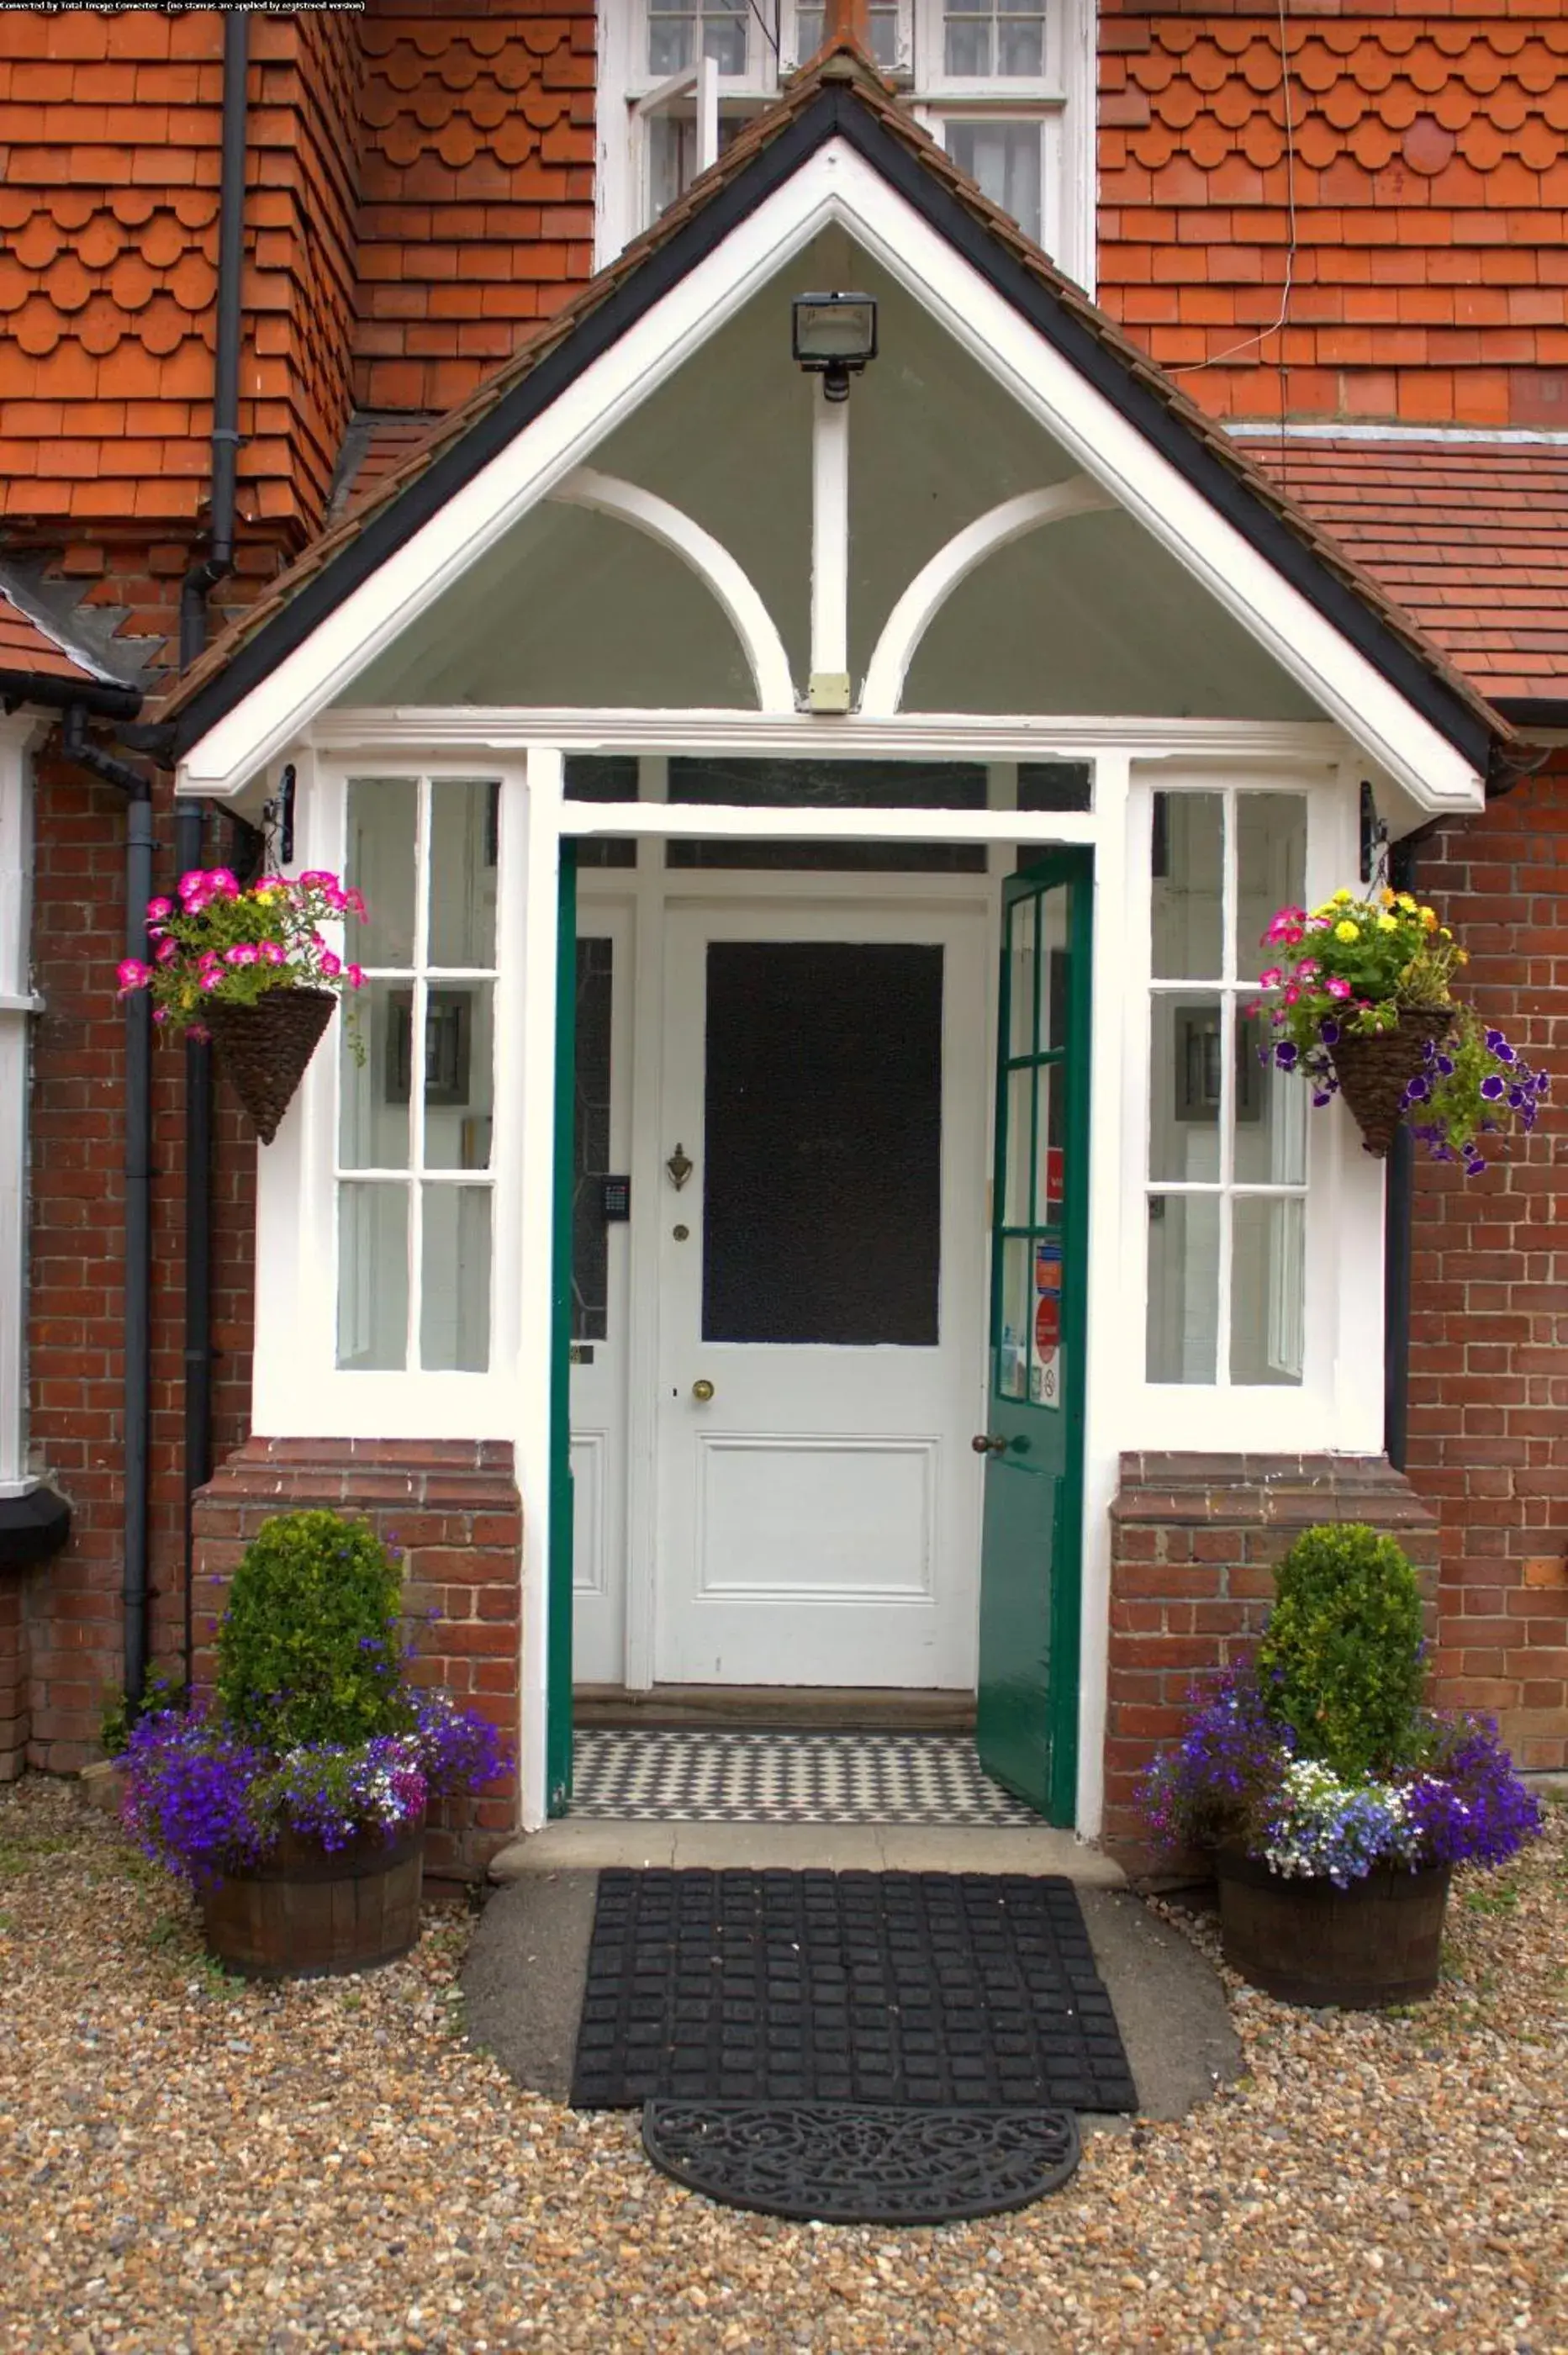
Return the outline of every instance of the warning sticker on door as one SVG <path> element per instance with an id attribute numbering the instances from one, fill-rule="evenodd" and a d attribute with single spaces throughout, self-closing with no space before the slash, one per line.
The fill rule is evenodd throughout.
<path id="1" fill-rule="evenodd" d="M 1035 1248 L 1035 1305 L 1032 1359 L 1029 1375 L 1030 1402 L 1054 1408 L 1060 1404 L 1061 1384 L 1060 1363 L 1061 1259 L 1059 1244 L 1039 1241 Z"/>

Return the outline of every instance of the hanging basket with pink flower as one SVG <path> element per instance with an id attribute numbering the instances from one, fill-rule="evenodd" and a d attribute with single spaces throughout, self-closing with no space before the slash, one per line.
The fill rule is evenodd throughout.
<path id="1" fill-rule="evenodd" d="M 127 957 L 119 966 L 120 995 L 146 988 L 154 1000 L 153 1020 L 214 1041 L 219 1061 L 262 1143 L 271 1144 L 342 992 L 362 986 L 363 971 L 332 948 L 325 927 L 366 915 L 362 896 L 328 870 L 308 870 L 294 879 L 272 875 L 243 888 L 227 868 L 191 870 L 179 879 L 177 901 L 156 897 L 147 904 L 148 932 L 154 945 L 151 963 Z M 351 1026 L 350 1050 L 363 1060 L 363 1042 Z"/>
<path id="2" fill-rule="evenodd" d="M 1342 889 L 1316 911 L 1286 906 L 1275 914 L 1263 938 L 1283 959 L 1259 975 L 1265 996 L 1250 1011 L 1267 1016 L 1275 1034 L 1263 1059 L 1308 1080 L 1318 1108 L 1340 1093 L 1361 1129 L 1365 1151 L 1385 1157 L 1403 1121 L 1437 1160 L 1460 1162 L 1468 1177 L 1488 1166 L 1478 1140 L 1513 1121 L 1529 1132 L 1550 1089 L 1548 1075 L 1529 1066 L 1502 1033 L 1452 994 L 1452 980 L 1467 957 L 1435 910 L 1404 892 L 1383 889 L 1366 899 Z"/>

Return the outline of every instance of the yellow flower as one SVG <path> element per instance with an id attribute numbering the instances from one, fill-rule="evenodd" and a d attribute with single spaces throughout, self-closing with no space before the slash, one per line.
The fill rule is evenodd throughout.
<path id="1" fill-rule="evenodd" d="M 1376 919 L 1377 928 L 1382 932 L 1392 932 L 1398 929 L 1397 919 L 1385 911 Z"/>
<path id="2" fill-rule="evenodd" d="M 1360 931 L 1358 925 L 1347 920 L 1339 922 L 1334 928 L 1334 936 L 1342 942 L 1354 943 L 1360 939 Z"/>
<path id="3" fill-rule="evenodd" d="M 1456 952 L 1456 962 L 1461 964 L 1467 964 L 1469 961 L 1468 952 L 1461 948 Z"/>
<path id="4" fill-rule="evenodd" d="M 1441 937 L 1446 940 L 1452 940 L 1454 936 L 1449 927 L 1440 927 Z"/>
<path id="5" fill-rule="evenodd" d="M 1394 903 L 1406 912 L 1415 912 L 1416 903 L 1409 893 L 1399 893 Z"/>
<path id="6" fill-rule="evenodd" d="M 1386 910 L 1392 909 L 1396 903 L 1395 896 L 1392 890 L 1384 888 L 1379 895 L 1381 905 Z"/>
<path id="7" fill-rule="evenodd" d="M 1353 895 L 1349 890 L 1342 888 L 1332 894 L 1332 904 L 1343 906 L 1352 902 Z"/>
<path id="8" fill-rule="evenodd" d="M 1424 906 L 1419 911 L 1420 920 L 1426 930 L 1430 932 L 1438 928 L 1438 919 L 1435 911 L 1429 907 Z"/>

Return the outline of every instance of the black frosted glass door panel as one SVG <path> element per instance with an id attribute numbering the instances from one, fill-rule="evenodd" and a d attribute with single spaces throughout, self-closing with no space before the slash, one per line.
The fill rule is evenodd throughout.
<path id="1" fill-rule="evenodd" d="M 912 944 L 731 942 L 708 946 L 704 1169 L 703 1337 L 709 1342 L 934 1347 L 938 1337 L 943 965 L 941 947 Z"/>

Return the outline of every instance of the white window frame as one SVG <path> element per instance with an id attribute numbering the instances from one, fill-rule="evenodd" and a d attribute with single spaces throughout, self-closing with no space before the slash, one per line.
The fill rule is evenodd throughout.
<path id="1" fill-rule="evenodd" d="M 1359 851 L 1359 774 L 1348 764 L 1315 767 L 1262 762 L 1237 767 L 1135 764 L 1128 794 L 1125 930 L 1125 1048 L 1121 1071 L 1123 1286 L 1119 1307 L 1123 1447 L 1177 1451 L 1214 1448 L 1217 1412 L 1221 1416 L 1226 1451 L 1380 1453 L 1382 1444 L 1382 1175 L 1381 1165 L 1361 1152 L 1355 1124 L 1340 1104 L 1307 1113 L 1305 1188 L 1226 1187 L 1220 1197 L 1300 1192 L 1305 1203 L 1303 1366 L 1300 1384 L 1233 1385 L 1229 1379 L 1228 1295 L 1222 1283 L 1215 1382 L 1152 1382 L 1147 1377 L 1148 1197 L 1184 1189 L 1149 1178 L 1149 1074 L 1154 999 L 1172 987 L 1224 997 L 1228 986 L 1200 981 L 1167 986 L 1152 976 L 1152 818 L 1155 794 L 1230 790 L 1305 794 L 1307 824 L 1306 892 L 1310 906 L 1356 874 Z M 1232 1077 L 1223 1052 L 1221 1068 L 1228 1103 Z M 1231 1002 L 1244 1000 L 1252 986 L 1238 984 Z"/>
<path id="2" fill-rule="evenodd" d="M 32 748 L 48 723 L 26 713 L 0 717 L 0 1499 L 23 1496 L 40 1484 L 27 1470 L 27 1362 L 29 1023 L 42 1005 L 31 987 L 30 935 L 32 859 Z"/>
<path id="3" fill-rule="evenodd" d="M 485 1191 L 492 1196 L 492 1287 L 493 1291 L 495 1155 L 484 1168 L 441 1167 L 429 1165 L 425 1158 L 427 1015 L 430 991 L 461 985 L 472 988 L 496 984 L 498 967 L 441 965 L 430 961 L 432 786 L 443 780 L 427 771 L 385 780 L 415 784 L 414 924 L 409 966 L 363 965 L 367 988 L 379 980 L 408 984 L 410 993 L 410 1084 L 406 1167 L 353 1166 L 343 1161 L 340 1123 L 335 1146 L 336 1202 L 341 1220 L 344 1187 L 396 1188 L 406 1197 L 408 1273 L 403 1367 L 373 1370 L 423 1371 L 421 1362 L 424 1281 L 423 1229 L 428 1199 L 432 1190 L 453 1186 Z M 344 869 L 347 873 L 347 795 L 346 791 Z M 362 781 L 372 789 L 383 781 L 379 776 Z M 341 1092 L 342 1045 L 336 1060 Z M 372 1370 L 340 1364 L 340 1371 Z M 476 782 L 498 784 L 498 780 L 480 777 Z M 493 1102 L 495 1071 L 489 1080 Z"/>
<path id="4" fill-rule="evenodd" d="M 893 79 L 909 91 L 913 115 L 941 141 L 949 122 L 987 117 L 1038 122 L 1041 134 L 1041 241 L 1062 269 L 1093 293 L 1094 262 L 1093 48 L 1095 12 L 1092 0 L 1049 0 L 1044 74 L 1039 77 L 955 77 L 945 74 L 942 0 L 901 0 L 901 64 Z M 652 221 L 649 119 L 666 106 L 698 109 L 696 64 L 674 77 L 659 78 L 647 69 L 647 0 L 600 0 L 595 265 L 603 268 Z M 780 39 L 777 63 L 754 8 L 749 15 L 746 71 L 717 76 L 720 114 L 756 112 L 778 97 L 783 80 L 800 65 L 795 0 L 780 0 Z M 757 0 L 766 15 L 770 0 Z"/>
<path id="5" fill-rule="evenodd" d="M 496 965 L 478 977 L 493 978 L 495 1062 L 490 1169 L 430 1173 L 414 1166 L 419 1129 L 411 1123 L 411 1168 L 379 1176 L 420 1189 L 429 1182 L 488 1185 L 492 1199 L 490 1354 L 485 1372 L 418 1367 L 419 1219 L 411 1201 L 409 1292 L 410 1364 L 402 1369 L 344 1368 L 337 1363 L 338 1186 L 379 1177 L 339 1161 L 341 1046 L 334 1026 L 306 1071 L 296 1102 L 272 1146 L 259 1156 L 258 1252 L 266 1252 L 266 1279 L 257 1285 L 253 1429 L 310 1436 L 511 1438 L 516 1428 L 520 1240 L 518 1125 L 525 1050 L 518 1034 L 531 944 L 523 933 L 522 910 L 532 843 L 524 763 L 475 757 L 401 759 L 370 750 L 347 762 L 297 756 L 296 860 L 288 872 L 346 864 L 348 778 L 495 779 L 499 784 Z M 411 1039 L 411 1111 L 419 1114 L 422 1039 L 417 1004 Z M 417 983 L 477 976 L 416 965 Z"/>

